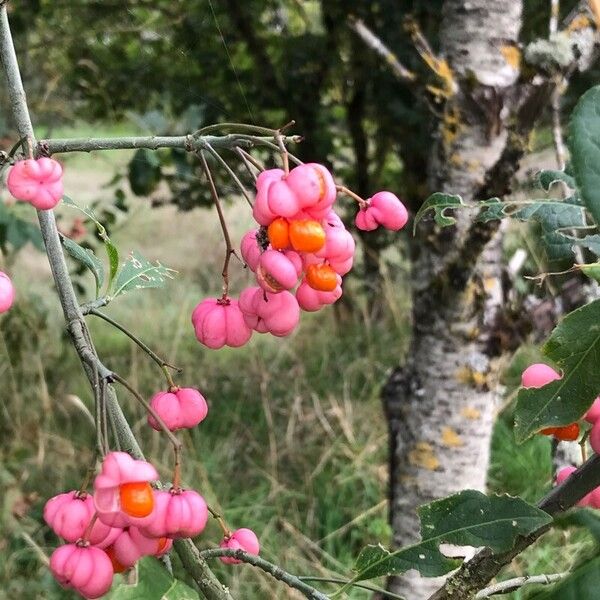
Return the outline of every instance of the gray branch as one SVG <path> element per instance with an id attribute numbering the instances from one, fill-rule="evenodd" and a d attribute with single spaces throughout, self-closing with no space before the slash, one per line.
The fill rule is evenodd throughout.
<path id="1" fill-rule="evenodd" d="M 242 550 L 234 550 L 217 548 L 200 551 L 199 556 L 204 559 L 227 557 L 233 558 L 249 564 L 261 569 L 292 588 L 296 589 L 301 592 L 304 596 L 310 600 L 329 600 L 329 597 L 303 581 L 299 578 L 287 572 L 280 567 L 267 561 L 259 556 L 247 553 Z"/>
<path id="2" fill-rule="evenodd" d="M 74 152 L 86 152 L 112 150 L 141 149 L 157 150 L 163 148 L 179 148 L 194 152 L 209 148 L 218 149 L 250 148 L 258 146 L 267 146 L 273 142 L 273 136 L 261 136 L 237 133 L 232 133 L 221 135 L 198 135 L 190 134 L 182 136 L 137 136 L 113 138 L 73 138 L 40 140 L 37 146 L 38 152 L 45 155 Z M 301 136 L 283 136 L 284 143 L 297 143 L 301 141 Z"/>
<path id="3" fill-rule="evenodd" d="M 109 382 L 111 373 L 100 361 L 93 345 L 89 331 L 83 318 L 69 274 L 57 229 L 54 211 L 38 211 L 38 219 L 53 277 L 69 332 L 75 348 L 91 385 L 94 389 L 94 372 Z M 20 137 L 28 139 L 32 146 L 35 142 L 35 138 L 11 33 L 5 4 L 0 3 L 0 59 L 6 78 L 12 114 Z M 220 583 L 204 561 L 197 561 L 193 543 L 189 539 L 176 544 L 177 552 L 202 593 L 207 600 L 233 600 L 227 589 Z M 108 413 L 114 424 L 121 447 L 136 457 L 142 457 L 142 453 L 117 400 L 113 387 L 107 386 Z"/>
<path id="4" fill-rule="evenodd" d="M 559 581 L 566 577 L 569 573 L 558 573 L 558 574 L 530 576 L 519 577 L 503 581 L 482 590 L 475 596 L 476 600 L 487 598 L 496 595 L 507 594 L 529 585 L 548 585 Z"/>

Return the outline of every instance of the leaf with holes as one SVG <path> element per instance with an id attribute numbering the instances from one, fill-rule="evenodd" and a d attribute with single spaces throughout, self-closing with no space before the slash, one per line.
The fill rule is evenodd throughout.
<path id="1" fill-rule="evenodd" d="M 75 242 L 69 238 L 62 235 L 60 237 L 65 251 L 73 258 L 85 266 L 91 272 L 94 277 L 96 285 L 96 297 L 98 297 L 100 289 L 103 284 L 105 276 L 104 266 L 102 262 L 91 249 L 85 248 Z"/>
<path id="2" fill-rule="evenodd" d="M 354 567 L 356 574 L 352 581 L 355 582 L 376 577 L 402 573 L 410 569 L 416 569 L 426 577 L 440 576 L 458 567 L 461 560 L 447 558 L 440 550 L 441 543 L 462 546 L 487 547 L 498 553 L 511 549 L 517 536 L 527 535 L 551 522 L 551 518 L 548 514 L 518 498 L 505 495 L 499 496 L 495 495 L 489 496 L 473 490 L 467 490 L 423 506 L 418 509 L 421 525 L 421 541 L 413 545 L 391 552 L 380 546 L 369 546 L 362 550 Z"/>
<path id="3" fill-rule="evenodd" d="M 537 181 L 544 191 L 549 191 L 555 183 L 563 182 L 569 188 L 572 190 L 576 190 L 576 184 L 575 179 L 564 171 L 554 170 L 541 170 L 537 176 Z"/>
<path id="4" fill-rule="evenodd" d="M 167 279 L 172 279 L 176 271 L 162 265 L 158 262 L 152 263 L 136 251 L 132 251 L 127 259 L 121 266 L 115 278 L 113 285 L 112 297 L 116 297 L 124 293 L 137 289 L 160 288 L 164 286 Z"/>
<path id="5" fill-rule="evenodd" d="M 521 443 L 542 429 L 554 426 L 562 426 L 575 422 L 583 416 L 600 392 L 600 303 L 599 299 L 572 312 L 561 320 L 542 349 L 544 355 L 562 370 L 562 378 L 552 382 L 541 388 L 523 388 L 518 392 L 515 414 L 515 434 L 517 442 Z"/>
<path id="6" fill-rule="evenodd" d="M 579 238 L 571 238 L 572 243 L 583 247 L 587 249 L 598 257 L 600 258 L 600 234 L 594 234 Z"/>
<path id="7" fill-rule="evenodd" d="M 514 218 L 523 221 L 536 221 L 540 226 L 547 255 L 550 260 L 570 259 L 572 255 L 573 240 L 560 230 L 575 229 L 586 225 L 583 209 L 578 199 L 572 197 L 561 201 L 549 200 L 534 200 L 528 205 L 513 214 Z"/>
<path id="8" fill-rule="evenodd" d="M 596 223 L 600 225 L 600 86 L 595 86 L 586 92 L 579 100 L 572 114 L 568 143 L 571 156 L 573 171 L 582 200 L 592 215 Z"/>
<path id="9" fill-rule="evenodd" d="M 446 194 L 437 192 L 433 194 L 426 199 L 415 216 L 413 230 L 413 234 L 418 224 L 429 211 L 434 211 L 434 219 L 437 224 L 443 227 L 449 226 L 455 224 L 456 220 L 455 218 L 446 214 L 448 210 L 450 210 L 467 206 L 463 201 L 461 197 L 457 195 Z"/>

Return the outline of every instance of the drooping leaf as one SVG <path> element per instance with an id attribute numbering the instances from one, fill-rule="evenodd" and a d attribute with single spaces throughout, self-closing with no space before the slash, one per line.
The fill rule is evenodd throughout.
<path id="1" fill-rule="evenodd" d="M 422 575 L 430 577 L 442 575 L 459 566 L 460 560 L 447 558 L 439 549 L 440 544 L 451 544 L 462 546 L 488 547 L 498 553 L 511 548 L 517 536 L 529 534 L 550 522 L 551 518 L 548 514 L 518 498 L 507 496 L 487 496 L 478 491 L 468 490 L 420 507 L 421 532 L 422 542 L 391 552 L 380 546 L 369 546 L 362 550 L 354 567 L 356 574 L 352 581 L 359 581 L 385 575 L 400 573 L 410 569 L 417 569 Z"/>
<path id="2" fill-rule="evenodd" d="M 466 206 L 461 197 L 457 195 L 447 194 L 436 192 L 426 199 L 415 216 L 414 225 L 414 231 L 418 224 L 423 218 L 425 214 L 433 210 L 435 222 L 442 227 L 453 225 L 456 221 L 454 217 L 446 215 L 448 210 L 454 209 Z"/>
<path id="3" fill-rule="evenodd" d="M 113 282 L 118 270 L 119 266 L 119 253 L 117 248 L 107 236 L 104 240 L 105 246 L 109 261 L 109 274 L 107 286 L 107 290 L 110 290 Z"/>
<path id="4" fill-rule="evenodd" d="M 129 170 L 128 175 L 131 188 L 134 194 L 138 196 L 146 196 L 154 191 L 161 179 L 161 163 L 157 153 L 143 148 L 136 151 L 129 164 Z"/>
<path id="5" fill-rule="evenodd" d="M 570 424 L 582 417 L 600 393 L 600 312 L 600 299 L 572 312 L 562 319 L 552 333 L 542 350 L 544 355 L 552 362 L 562 369 L 563 377 L 541 388 L 523 388 L 518 392 L 515 416 L 515 434 L 517 442 L 521 443 L 543 428 Z"/>
<path id="6" fill-rule="evenodd" d="M 159 561 L 151 557 L 147 557 L 140 560 L 136 566 L 136 581 L 132 584 L 123 583 L 115 587 L 107 597 L 110 600 L 198 600 L 198 594 L 191 588 L 184 583 L 173 578 Z"/>
<path id="7" fill-rule="evenodd" d="M 549 191 L 554 184 L 558 182 L 563 182 L 572 190 L 576 190 L 576 184 L 575 179 L 564 171 L 554 170 L 543 170 L 538 173 L 537 178 L 538 183 L 545 191 Z"/>
<path id="8" fill-rule="evenodd" d="M 600 86 L 595 86 L 586 92 L 579 100 L 572 114 L 568 143 L 571 156 L 573 171 L 582 200 L 592 215 L 596 223 L 600 225 Z"/>
<path id="9" fill-rule="evenodd" d="M 600 587 L 600 557 L 596 557 L 577 568 L 563 580 L 549 588 L 531 597 L 531 600 L 591 600 L 598 597 L 598 590 Z"/>
<path id="10" fill-rule="evenodd" d="M 67 253 L 73 258 L 84 265 L 90 271 L 94 277 L 96 285 L 96 295 L 97 297 L 104 282 L 105 274 L 104 265 L 91 249 L 85 248 L 78 244 L 68 237 L 61 235 L 61 242 Z"/>
<path id="11" fill-rule="evenodd" d="M 172 279 L 176 271 L 162 265 L 158 262 L 152 263 L 136 251 L 132 251 L 125 262 L 121 266 L 115 278 L 113 285 L 112 297 L 116 297 L 121 294 L 137 289 L 154 288 L 159 288 L 164 286 L 167 279 Z"/>

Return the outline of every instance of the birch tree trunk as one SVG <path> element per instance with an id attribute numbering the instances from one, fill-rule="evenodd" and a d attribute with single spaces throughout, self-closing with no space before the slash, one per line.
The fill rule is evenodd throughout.
<path id="1" fill-rule="evenodd" d="M 402 546 L 419 538 L 416 509 L 419 505 L 463 489 L 485 489 L 489 450 L 497 398 L 488 381 L 493 372 L 494 346 L 492 336 L 497 313 L 502 301 L 500 277 L 501 239 L 491 231 L 470 227 L 467 218 L 459 215 L 458 227 L 427 236 L 422 230 L 417 232 L 419 247 L 413 275 L 413 338 L 406 364 L 392 374 L 382 394 L 390 432 L 390 513 L 395 545 Z M 443 11 L 440 37 L 442 54 L 449 68 L 444 106 L 429 164 L 430 190 L 461 194 L 467 201 L 477 197 L 508 145 L 507 117 L 513 113 L 513 89 L 520 72 L 517 45 L 521 24 L 522 0 L 446 0 Z M 427 580 L 412 572 L 390 581 L 390 590 L 413 600 L 426 599 L 439 585 L 439 581 Z M 474 268 L 455 259 L 460 249 L 468 253 Z"/>

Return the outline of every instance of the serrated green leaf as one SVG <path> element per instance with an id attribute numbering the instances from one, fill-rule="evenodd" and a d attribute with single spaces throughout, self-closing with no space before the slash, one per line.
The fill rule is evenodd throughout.
<path id="1" fill-rule="evenodd" d="M 164 286 L 167 279 L 172 279 L 176 271 L 162 265 L 158 262 L 152 263 L 136 251 L 132 251 L 127 259 L 121 266 L 115 278 L 113 286 L 114 290 L 111 295 L 115 297 L 121 294 L 137 289 L 159 288 Z"/>
<path id="2" fill-rule="evenodd" d="M 198 600 L 198 594 L 191 588 L 182 582 L 174 579 L 159 561 L 151 557 L 145 557 L 138 562 L 135 568 L 136 579 L 132 585 L 123 583 L 113 588 L 112 592 L 106 597 L 110 600 Z"/>
<path id="3" fill-rule="evenodd" d="M 538 173 L 537 178 L 538 183 L 545 191 L 549 191 L 554 184 L 558 182 L 563 182 L 572 190 L 576 190 L 576 183 L 573 177 L 563 171 L 555 170 L 543 170 Z"/>
<path id="4" fill-rule="evenodd" d="M 544 355 L 562 370 L 564 377 L 541 388 L 523 388 L 518 392 L 515 414 L 515 434 L 517 442 L 521 443 L 543 428 L 571 424 L 582 417 L 600 393 L 600 313 L 600 299 L 572 312 L 561 320 L 542 349 Z"/>
<path id="5" fill-rule="evenodd" d="M 434 211 L 434 218 L 436 223 L 443 227 L 452 225 L 456 222 L 455 218 L 446 214 L 448 210 L 454 209 L 466 206 L 461 197 L 457 195 L 446 194 L 437 192 L 427 198 L 420 208 L 415 217 L 413 232 L 416 230 L 416 226 L 429 211 Z"/>
<path id="6" fill-rule="evenodd" d="M 78 244 L 68 237 L 61 235 L 61 242 L 67 253 L 73 258 L 84 265 L 90 271 L 94 277 L 96 285 L 96 298 L 104 282 L 105 272 L 103 263 L 95 254 L 91 249 L 85 248 Z"/>
<path id="7" fill-rule="evenodd" d="M 600 225 L 600 86 L 595 86 L 586 92 L 579 100 L 572 114 L 568 144 L 571 156 L 572 166 L 579 192 L 584 203 L 592 215 L 596 223 Z"/>
<path id="8" fill-rule="evenodd" d="M 506 551 L 512 547 L 517 536 L 527 535 L 549 523 L 552 519 L 548 514 L 518 498 L 507 496 L 487 496 L 478 491 L 468 490 L 420 507 L 421 532 L 422 542 L 391 552 L 380 546 L 369 546 L 362 550 L 353 569 L 357 572 L 353 582 L 391 574 L 397 574 L 410 569 L 417 569 L 422 575 L 430 577 L 442 575 L 459 566 L 460 561 L 446 557 L 439 550 L 440 544 L 446 543 L 461 546 L 489 547 L 496 552 Z"/>
<path id="9" fill-rule="evenodd" d="M 598 597 L 598 590 L 600 587 L 600 557 L 596 557 L 576 569 L 564 579 L 550 588 L 532 596 L 529 600 L 592 600 Z"/>

